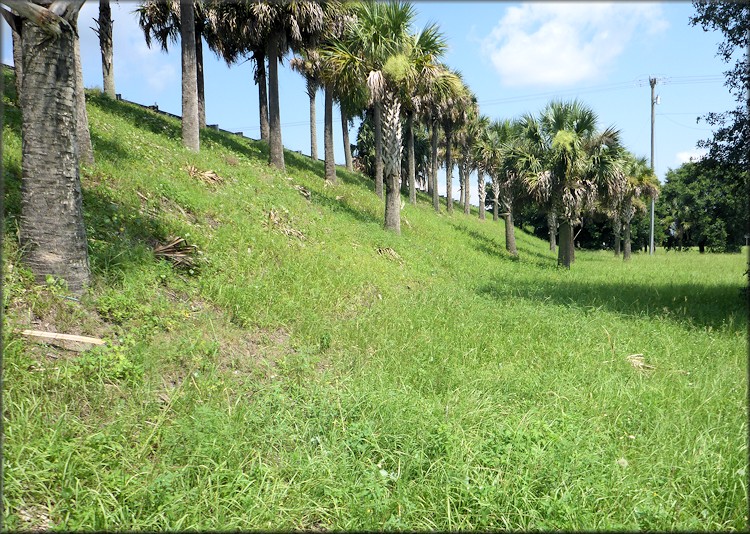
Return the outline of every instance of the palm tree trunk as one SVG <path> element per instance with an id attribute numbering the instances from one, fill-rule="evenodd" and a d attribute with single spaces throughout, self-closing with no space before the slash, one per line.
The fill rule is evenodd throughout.
<path id="1" fill-rule="evenodd" d="M 259 110 L 260 140 L 268 142 L 270 129 L 269 122 L 268 97 L 267 88 L 266 63 L 266 57 L 265 52 L 257 51 L 253 53 L 256 63 L 256 68 L 255 83 L 257 83 L 259 88 Z"/>
<path id="2" fill-rule="evenodd" d="M 349 120 L 343 108 L 340 106 L 342 137 L 344 148 L 345 162 L 347 171 L 353 172 L 353 162 L 349 134 Z"/>
<path id="3" fill-rule="evenodd" d="M 493 195 L 493 221 L 496 221 L 495 222 L 499 220 L 499 196 L 496 192 Z"/>
<path id="4" fill-rule="evenodd" d="M 569 245 L 570 255 L 570 262 L 572 265 L 575 261 L 575 241 L 574 243 L 575 235 L 575 227 L 571 221 L 570 230 L 570 241 Z"/>
<path id="5" fill-rule="evenodd" d="M 384 228 L 400 235 L 400 221 L 401 199 L 399 187 L 399 181 L 401 174 L 401 154 L 402 142 L 400 118 L 400 103 L 394 94 L 388 93 L 385 99 L 383 127 L 384 147 L 384 154 L 383 163 L 386 180 L 385 184 L 386 190 Z"/>
<path id="6" fill-rule="evenodd" d="M 414 137 L 413 124 L 414 112 L 410 110 L 407 114 L 406 122 L 407 148 L 408 182 L 409 194 L 409 200 L 412 205 L 416 205 L 416 169 L 415 160 Z"/>
<path id="7" fill-rule="evenodd" d="M 550 251 L 555 253 L 557 246 L 556 242 L 557 226 L 557 220 L 555 212 L 553 210 L 549 210 L 547 214 L 547 218 L 549 237 Z"/>
<path id="8" fill-rule="evenodd" d="M 311 149 L 310 153 L 312 161 L 318 161 L 316 113 L 316 98 L 317 88 L 311 78 L 307 78 L 307 92 L 309 99 L 310 134 Z M 327 96 L 325 102 L 328 106 Z M 328 175 L 328 171 L 326 168 L 326 176 Z M 325 129 L 329 126 L 326 124 Z M 327 121 L 327 113 L 325 118 Z"/>
<path id="9" fill-rule="evenodd" d="M 192 0 L 180 0 L 180 17 L 182 60 L 182 135 L 183 145 L 190 150 L 199 152 L 199 120 L 197 90 L 197 72 L 195 42 L 194 4 Z"/>
<path id="10" fill-rule="evenodd" d="M 557 261 L 558 265 L 569 269 L 572 261 L 571 254 L 572 256 L 572 226 L 569 220 L 563 219 L 560 223 L 559 227 L 560 241 L 560 245 L 558 248 L 558 259 Z"/>
<path id="11" fill-rule="evenodd" d="M 431 156 L 428 169 L 427 178 L 427 193 L 431 198 L 433 189 L 432 166 L 433 162 L 432 157 L 433 152 L 432 148 L 437 144 L 433 142 L 433 128 L 431 119 L 429 119 L 427 123 L 428 132 L 430 137 L 430 156 Z"/>
<path id="12" fill-rule="evenodd" d="M 627 218 L 624 222 L 624 245 L 623 260 L 628 262 L 631 258 L 632 247 L 631 238 L 631 220 Z"/>
<path id="13" fill-rule="evenodd" d="M 468 167 L 468 162 L 466 162 L 464 172 L 464 214 L 469 215 L 470 213 L 470 171 Z"/>
<path id="14" fill-rule="evenodd" d="M 485 220 L 486 218 L 485 212 L 486 190 L 483 172 L 480 170 L 477 171 L 478 176 L 477 185 L 478 185 L 479 205 L 479 220 Z"/>
<path id="15" fill-rule="evenodd" d="M 94 165 L 94 157 L 88 120 L 82 70 L 80 51 L 80 40 L 77 35 L 74 40 L 74 56 L 76 81 L 76 109 L 77 117 L 76 124 L 79 158 L 79 162 L 86 165 Z"/>
<path id="16" fill-rule="evenodd" d="M 197 89 L 198 111 L 198 118 L 199 128 L 206 128 L 205 92 L 204 73 L 203 51 L 202 34 L 197 31 L 195 32 L 196 52 L 196 81 Z"/>
<path id="17" fill-rule="evenodd" d="M 432 122 L 431 149 L 431 163 L 430 178 L 431 192 L 433 200 L 433 207 L 435 211 L 439 213 L 440 209 L 439 202 L 439 191 L 437 182 L 438 166 L 438 142 L 439 132 L 438 125 L 434 122 Z"/>
<path id="18" fill-rule="evenodd" d="M 378 197 L 382 199 L 383 197 L 383 147 L 382 112 L 382 103 L 377 99 L 374 103 L 374 117 L 375 163 L 375 191 Z"/>
<path id="19" fill-rule="evenodd" d="M 12 42 L 15 77 L 15 81 L 17 96 L 17 101 L 20 102 L 23 74 L 23 48 L 21 34 L 11 29 L 12 33 Z M 21 27 L 19 21 L 19 31 L 22 31 Z"/>
<path id="20" fill-rule="evenodd" d="M 277 38 L 273 36 L 268 43 L 268 72 L 269 112 L 269 163 L 279 169 L 285 172 L 285 166 L 282 137 L 280 123 L 279 95 L 278 90 L 278 64 L 279 58 Z"/>
<path id="21" fill-rule="evenodd" d="M 333 101 L 332 90 L 328 87 L 324 87 L 324 156 L 325 180 L 335 185 L 337 178 L 335 168 L 333 134 Z"/>
<path id="22" fill-rule="evenodd" d="M 453 214 L 452 184 L 452 170 L 453 165 L 452 158 L 452 133 L 450 129 L 446 129 L 445 133 L 446 137 L 446 152 L 445 156 L 446 162 L 446 207 L 449 214 Z"/>
<path id="23" fill-rule="evenodd" d="M 103 86 L 103 91 L 105 95 L 113 99 L 115 98 L 115 87 L 113 63 L 113 41 L 112 37 L 113 31 L 113 22 L 111 16 L 111 9 L 109 0 L 99 0 L 99 16 L 97 20 L 97 31 L 100 45 L 102 64 Z"/>
<path id="24" fill-rule="evenodd" d="M 618 217 L 613 223 L 614 245 L 614 256 L 619 257 L 621 253 L 621 232 L 622 224 Z"/>
<path id="25" fill-rule="evenodd" d="M 505 243 L 506 249 L 512 256 L 517 256 L 516 240 L 515 239 L 514 226 L 512 210 L 508 210 L 504 216 L 505 222 Z"/>
<path id="26" fill-rule="evenodd" d="M 24 252 L 24 260 L 33 273 L 37 283 L 44 283 L 48 275 L 66 280 L 69 289 L 75 293 L 81 293 L 90 280 L 86 235 L 83 218 L 77 142 L 76 107 L 75 34 L 67 28 L 62 28 L 62 34 L 54 40 L 33 23 L 24 20 L 22 29 L 24 66 L 23 85 L 20 102 L 22 111 L 22 165 L 21 214 L 19 228 L 21 247 Z"/>

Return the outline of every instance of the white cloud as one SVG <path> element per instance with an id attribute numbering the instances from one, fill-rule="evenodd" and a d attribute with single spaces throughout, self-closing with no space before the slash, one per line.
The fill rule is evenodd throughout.
<path id="1" fill-rule="evenodd" d="M 701 149 L 697 149 L 695 150 L 678 152 L 675 156 L 675 160 L 678 165 L 682 165 L 691 161 L 698 161 L 706 155 L 706 151 Z"/>
<path id="2" fill-rule="evenodd" d="M 482 49 L 500 75 L 504 84 L 511 86 L 563 86 L 599 78 L 624 50 L 635 34 L 653 35 L 666 29 L 667 23 L 659 6 L 647 3 L 597 2 L 561 3 L 531 3 L 507 8 L 505 15 L 482 43 Z"/>

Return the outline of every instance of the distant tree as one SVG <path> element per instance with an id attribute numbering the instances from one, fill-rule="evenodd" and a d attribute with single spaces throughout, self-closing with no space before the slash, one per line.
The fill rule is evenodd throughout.
<path id="1" fill-rule="evenodd" d="M 725 165 L 732 164 L 747 169 L 750 165 L 750 65 L 748 56 L 750 44 L 750 5 L 746 2 L 721 2 L 705 0 L 693 1 L 697 14 L 689 20 L 692 25 L 699 25 L 706 31 L 719 30 L 724 36 L 724 41 L 719 44 L 718 55 L 726 63 L 734 62 L 733 68 L 725 73 L 727 86 L 738 104 L 736 109 L 725 112 L 710 113 L 703 118 L 710 125 L 718 128 L 711 139 L 699 142 L 699 145 L 709 149 L 709 157 Z"/>
<path id="2" fill-rule="evenodd" d="M 321 72 L 321 65 L 320 56 L 317 50 L 313 49 L 303 49 L 299 55 L 292 58 L 289 63 L 290 67 L 301 74 L 305 80 L 307 93 L 309 101 L 311 158 L 314 162 L 318 160 L 316 116 L 316 93 L 322 87 Z"/>
<path id="3" fill-rule="evenodd" d="M 103 93 L 107 96 L 113 99 L 115 98 L 115 87 L 113 61 L 113 23 L 110 4 L 109 0 L 99 0 L 99 15 L 97 19 L 94 19 L 96 27 L 92 28 L 97 35 L 99 39 L 102 63 L 103 85 Z"/>
<path id="4" fill-rule="evenodd" d="M 320 3 L 307 0 L 270 3 L 261 2 L 257 4 L 259 24 L 266 26 L 268 37 L 266 44 L 266 52 L 268 60 L 269 124 L 269 163 L 284 171 L 285 167 L 280 119 L 278 77 L 278 65 L 286 54 L 291 50 L 300 50 L 316 42 L 322 32 L 324 23 L 324 14 Z"/>
<path id="5" fill-rule="evenodd" d="M 260 140 L 268 142 L 269 136 L 268 90 L 266 60 L 266 46 L 271 28 L 267 18 L 261 16 L 264 12 L 258 2 L 247 0 L 228 2 L 224 0 L 208 0 L 205 6 L 205 10 L 211 37 L 209 47 L 229 66 L 236 65 L 246 58 L 252 60 L 254 68 L 254 82 L 258 87 Z"/>
<path id="6" fill-rule="evenodd" d="M 620 167 L 622 150 L 619 132 L 611 127 L 601 131 L 597 130 L 597 115 L 589 108 L 578 101 L 565 102 L 553 101 L 544 108 L 538 120 L 532 118 L 523 120 L 529 151 L 526 164 L 529 168 L 539 167 L 538 171 L 525 173 L 529 188 L 543 201 L 549 199 L 560 220 L 560 241 L 558 255 L 558 264 L 568 269 L 574 260 L 573 226 L 580 223 L 581 212 L 594 204 L 597 197 L 603 191 L 622 187 L 622 173 Z"/>
<path id="7" fill-rule="evenodd" d="M 76 83 L 76 107 L 77 119 L 76 124 L 78 151 L 79 151 L 79 161 L 87 165 L 94 165 L 94 156 L 89 125 L 84 87 L 82 67 L 80 51 L 80 39 L 76 33 L 74 45 L 74 52 Z"/>
<path id="8" fill-rule="evenodd" d="M 48 4 L 23 1 L 6 2 L 12 11 L 0 8 L 5 19 L 22 36 L 23 58 L 23 84 L 20 97 L 22 120 L 22 163 L 21 214 L 19 224 L 20 240 L 24 261 L 30 268 L 38 283 L 44 283 L 48 276 L 64 279 L 72 292 L 81 293 L 90 280 L 86 235 L 83 218 L 77 135 L 75 29 L 82 1 L 57 1 Z"/>
<path id="9" fill-rule="evenodd" d="M 625 180 L 625 185 L 622 189 L 622 207 L 620 213 L 622 222 L 624 245 L 623 260 L 628 261 L 631 257 L 631 223 L 634 216 L 637 212 L 646 212 L 646 206 L 640 197 L 656 198 L 659 190 L 658 181 L 644 157 L 637 158 L 629 154 L 624 159 L 623 172 Z"/>
<path id="10" fill-rule="evenodd" d="M 747 199 L 748 173 L 737 169 L 734 164 L 721 164 L 711 158 L 695 162 L 685 163 L 678 168 L 667 172 L 665 184 L 661 187 L 661 201 L 657 204 L 659 217 L 666 231 L 669 248 L 697 246 L 701 252 L 737 252 L 744 243 L 750 218 Z"/>
<path id="11" fill-rule="evenodd" d="M 169 43 L 177 43 L 177 38 L 181 35 L 180 18 L 180 8 L 181 0 L 144 0 L 134 12 L 138 17 L 139 24 L 144 33 L 147 46 L 151 47 L 152 40 L 156 40 L 164 52 L 168 51 Z M 205 97 L 203 67 L 203 48 L 202 44 L 204 37 L 211 49 L 215 48 L 216 35 L 212 32 L 207 20 L 207 12 L 201 0 L 193 2 L 194 39 L 196 87 L 199 113 L 198 121 L 201 128 L 206 126 L 205 109 Z"/>

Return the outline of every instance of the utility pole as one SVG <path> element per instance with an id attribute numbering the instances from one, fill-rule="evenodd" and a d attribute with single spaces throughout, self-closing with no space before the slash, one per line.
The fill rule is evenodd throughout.
<path id="1" fill-rule="evenodd" d="M 657 82 L 657 78 L 649 78 L 649 82 L 651 89 L 651 170 L 655 175 L 654 156 L 654 136 L 655 114 L 655 105 L 657 102 L 655 95 L 655 87 Z M 652 195 L 651 202 L 650 239 L 649 254 L 654 255 L 654 198 Z"/>

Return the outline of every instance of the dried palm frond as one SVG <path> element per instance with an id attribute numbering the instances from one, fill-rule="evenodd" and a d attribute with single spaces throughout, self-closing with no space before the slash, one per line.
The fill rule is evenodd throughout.
<path id="1" fill-rule="evenodd" d="M 205 183 L 210 184 L 220 184 L 225 180 L 212 170 L 203 171 L 199 171 L 194 165 L 188 165 L 185 169 L 188 173 L 190 177 L 199 179 Z"/>
<path id="2" fill-rule="evenodd" d="M 265 226 L 269 228 L 274 227 L 278 228 L 282 233 L 288 237 L 294 237 L 304 241 L 305 235 L 300 231 L 294 228 L 287 223 L 275 209 L 271 209 L 268 214 L 268 218 Z"/>
<path id="3" fill-rule="evenodd" d="M 404 264 L 402 259 L 395 250 L 389 247 L 380 247 L 376 249 L 378 254 L 387 258 L 391 260 L 396 261 L 400 264 Z"/>
<path id="4" fill-rule="evenodd" d="M 651 370 L 655 369 L 655 367 L 644 362 L 644 358 L 643 354 L 632 354 L 627 357 L 627 359 L 632 366 L 636 369 L 640 370 L 644 370 L 648 369 Z"/>
<path id="5" fill-rule="evenodd" d="M 195 260 L 193 256 L 198 252 L 197 246 L 188 244 L 184 238 L 180 237 L 170 237 L 166 243 L 158 245 L 154 247 L 154 255 L 158 257 L 165 258 L 171 261 L 173 265 L 191 268 L 195 266 Z"/>
<path id="6" fill-rule="evenodd" d="M 304 187 L 300 185 L 293 185 L 294 189 L 298 190 L 302 196 L 309 200 L 311 199 L 311 192 Z"/>

